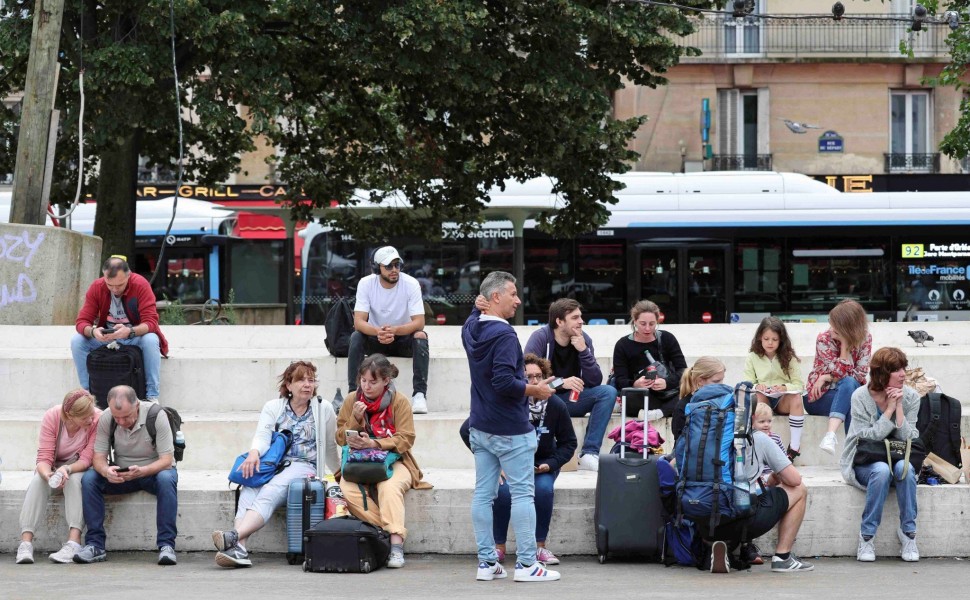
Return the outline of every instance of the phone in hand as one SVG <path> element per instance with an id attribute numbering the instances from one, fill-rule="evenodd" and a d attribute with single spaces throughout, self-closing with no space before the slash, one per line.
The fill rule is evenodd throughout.
<path id="1" fill-rule="evenodd" d="M 551 381 L 548 385 L 552 388 L 554 389 L 558 389 L 560 387 L 564 384 L 564 379 L 561 377 L 557 377 Z"/>
<path id="2" fill-rule="evenodd" d="M 111 334 L 115 333 L 115 329 L 114 325 L 109 325 L 101 328 L 104 335 Z"/>
<path id="3" fill-rule="evenodd" d="M 116 469 L 116 473 L 123 473 L 128 472 L 130 471 L 130 467 L 119 467 Z"/>
<path id="4" fill-rule="evenodd" d="M 654 369 L 644 369 L 640 374 L 648 381 L 652 381 L 656 380 L 657 376 L 657 371 Z"/>
<path id="5" fill-rule="evenodd" d="M 355 430 L 345 430 L 345 437 L 348 438 L 355 437 L 359 437 L 359 432 Z"/>

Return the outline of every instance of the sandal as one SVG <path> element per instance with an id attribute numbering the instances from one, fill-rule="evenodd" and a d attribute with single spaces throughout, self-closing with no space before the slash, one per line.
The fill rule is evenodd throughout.
<path id="1" fill-rule="evenodd" d="M 800 451 L 792 449 L 790 444 L 787 449 L 786 454 L 790 461 L 794 462 L 795 459 L 800 456 Z"/>

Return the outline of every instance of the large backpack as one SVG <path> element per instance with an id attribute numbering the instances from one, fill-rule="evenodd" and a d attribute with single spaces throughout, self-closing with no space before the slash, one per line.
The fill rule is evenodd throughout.
<path id="1" fill-rule="evenodd" d="M 176 433 L 180 431 L 183 421 L 176 409 L 169 407 L 163 407 L 154 402 L 149 409 L 146 424 L 153 446 L 155 446 L 157 430 L 156 422 L 157 416 L 159 411 L 164 411 L 169 422 L 173 438 L 174 446 L 174 458 L 177 463 L 183 460 L 185 446 L 184 442 L 179 443 L 176 437 Z M 114 437 L 117 426 L 117 422 L 112 418 L 109 433 L 109 448 L 113 453 L 114 443 Z"/>
<path id="2" fill-rule="evenodd" d="M 941 393 L 931 392 L 922 397 L 917 422 L 917 428 L 927 451 L 934 453 L 954 466 L 961 467 L 960 439 L 961 407 L 960 401 Z"/>
<path id="3" fill-rule="evenodd" d="M 750 467 L 745 464 L 754 460 L 751 444 L 752 420 L 752 385 L 744 381 L 733 389 L 723 384 L 710 384 L 698 389 L 685 409 L 686 424 L 675 446 L 675 454 L 680 476 L 677 486 L 678 504 L 682 516 L 699 523 L 708 520 L 712 531 L 723 519 L 740 519 L 752 515 L 756 503 L 745 475 Z"/>
<path id="4" fill-rule="evenodd" d="M 348 298 L 340 297 L 332 304 L 325 321 L 325 344 L 332 357 L 348 357 L 350 338 L 354 330 L 354 320 L 352 307 Z"/>

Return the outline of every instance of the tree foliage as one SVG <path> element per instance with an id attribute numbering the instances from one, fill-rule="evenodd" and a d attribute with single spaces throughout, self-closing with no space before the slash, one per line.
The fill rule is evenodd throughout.
<path id="1" fill-rule="evenodd" d="M 280 149 L 276 171 L 279 181 L 305 194 L 291 199 L 295 217 L 306 219 L 314 206 L 352 206 L 400 190 L 418 211 L 403 211 L 377 225 L 347 209 L 333 219 L 334 224 L 364 239 L 405 232 L 440 236 L 440 222 L 451 221 L 468 230 L 476 225 L 489 188 L 545 174 L 553 178 L 562 209 L 540 220 L 547 230 L 568 237 L 604 223 L 618 185 L 607 174 L 625 171 L 636 156 L 628 147 L 644 116 L 619 121 L 612 116 L 612 95 L 627 83 L 654 87 L 664 83 L 663 72 L 693 50 L 681 46 L 679 36 L 691 32 L 691 17 L 676 8 L 597 0 L 182 0 L 175 2 L 176 62 L 182 83 L 185 182 L 222 182 L 237 167 L 239 154 L 254 147 L 254 134 L 261 134 Z M 106 253 L 132 247 L 133 232 L 119 233 L 134 211 L 132 186 L 136 156 L 147 156 L 151 164 L 171 165 L 178 152 L 168 0 L 67 0 L 61 45 L 63 54 L 57 103 L 62 112 L 53 197 L 60 203 L 72 199 L 77 168 L 78 73 L 83 58 L 86 104 L 84 139 L 87 153 L 85 190 L 95 194 L 100 204 L 96 233 L 106 237 Z M 0 20 L 0 96 L 22 88 L 34 1 L 6 2 Z M 0 113 L 0 136 L 11 131 L 16 115 Z M 683 3 L 709 8 L 714 2 L 691 0 Z"/>

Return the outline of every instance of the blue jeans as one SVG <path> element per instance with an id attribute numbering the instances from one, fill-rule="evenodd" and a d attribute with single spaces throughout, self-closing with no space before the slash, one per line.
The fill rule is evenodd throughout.
<path id="1" fill-rule="evenodd" d="M 851 419 L 851 396 L 862 384 L 852 377 L 846 377 L 833 383 L 823 395 L 814 402 L 807 402 L 805 406 L 806 414 L 817 416 L 828 416 L 843 420 L 845 432 L 848 432 Z"/>
<path id="2" fill-rule="evenodd" d="M 537 542 L 545 542 L 549 531 L 554 503 L 554 483 L 559 474 L 558 470 L 550 472 L 534 474 L 535 488 L 535 507 L 536 521 L 535 538 Z M 508 484 L 504 483 L 499 486 L 498 495 L 493 505 L 493 535 L 497 544 L 504 544 L 507 539 L 507 533 L 511 515 L 511 496 Z"/>
<path id="3" fill-rule="evenodd" d="M 146 398 L 157 398 L 159 394 L 159 375 L 161 359 L 159 340 L 157 335 L 152 333 L 130 339 L 117 340 L 118 344 L 139 346 L 142 352 L 146 379 Z M 89 375 L 86 362 L 88 353 L 107 344 L 95 340 L 76 333 L 73 337 L 71 343 L 71 349 L 79 380 L 80 386 L 85 389 L 89 389 Z"/>
<path id="4" fill-rule="evenodd" d="M 105 540 L 106 536 L 104 527 L 105 511 L 104 494 L 125 494 L 141 491 L 146 491 L 156 496 L 156 507 L 157 547 L 170 546 L 174 548 L 177 531 L 176 521 L 178 509 L 177 489 L 178 475 L 176 468 L 167 469 L 153 475 L 117 484 L 110 483 L 92 468 L 85 471 L 82 480 L 83 513 L 87 528 L 85 543 L 100 549 L 106 549 Z"/>
<path id="5" fill-rule="evenodd" d="M 511 436 L 492 435 L 471 428 L 469 437 L 476 464 L 476 486 L 474 491 L 471 510 L 479 561 L 495 562 L 497 558 L 493 533 L 493 501 L 498 493 L 500 473 L 504 472 L 511 496 L 511 510 L 510 515 L 516 538 L 517 562 L 525 566 L 532 565 L 536 560 L 537 547 L 535 537 L 536 521 L 534 471 L 534 457 L 537 446 L 537 438 L 534 432 Z"/>
<path id="6" fill-rule="evenodd" d="M 599 457 L 604 436 L 616 402 L 617 390 L 608 384 L 585 388 L 580 394 L 576 403 L 568 400 L 569 393 L 557 394 L 565 403 L 571 417 L 581 417 L 589 413 L 589 419 L 583 444 L 580 455 L 591 454 Z"/>
<path id="7" fill-rule="evenodd" d="M 917 476 L 911 464 L 903 481 L 896 480 L 901 476 L 906 463 L 902 460 L 896 462 L 891 473 L 887 463 L 878 462 L 867 465 L 859 465 L 854 467 L 857 481 L 866 487 L 866 500 L 860 528 L 861 535 L 874 537 L 881 522 L 883 507 L 891 487 L 895 486 L 900 519 L 900 529 L 905 533 L 916 532 L 917 504 Z"/>
<path id="8" fill-rule="evenodd" d="M 378 341 L 377 336 L 370 336 L 354 331 L 350 336 L 348 355 L 348 389 L 352 392 L 357 389 L 359 381 L 358 371 L 360 364 L 366 355 L 378 353 L 391 357 L 413 357 L 413 395 L 418 393 L 427 394 L 427 383 L 430 359 L 428 338 L 417 338 L 412 334 L 401 336 L 396 336 L 393 342 L 389 344 L 383 344 Z"/>

